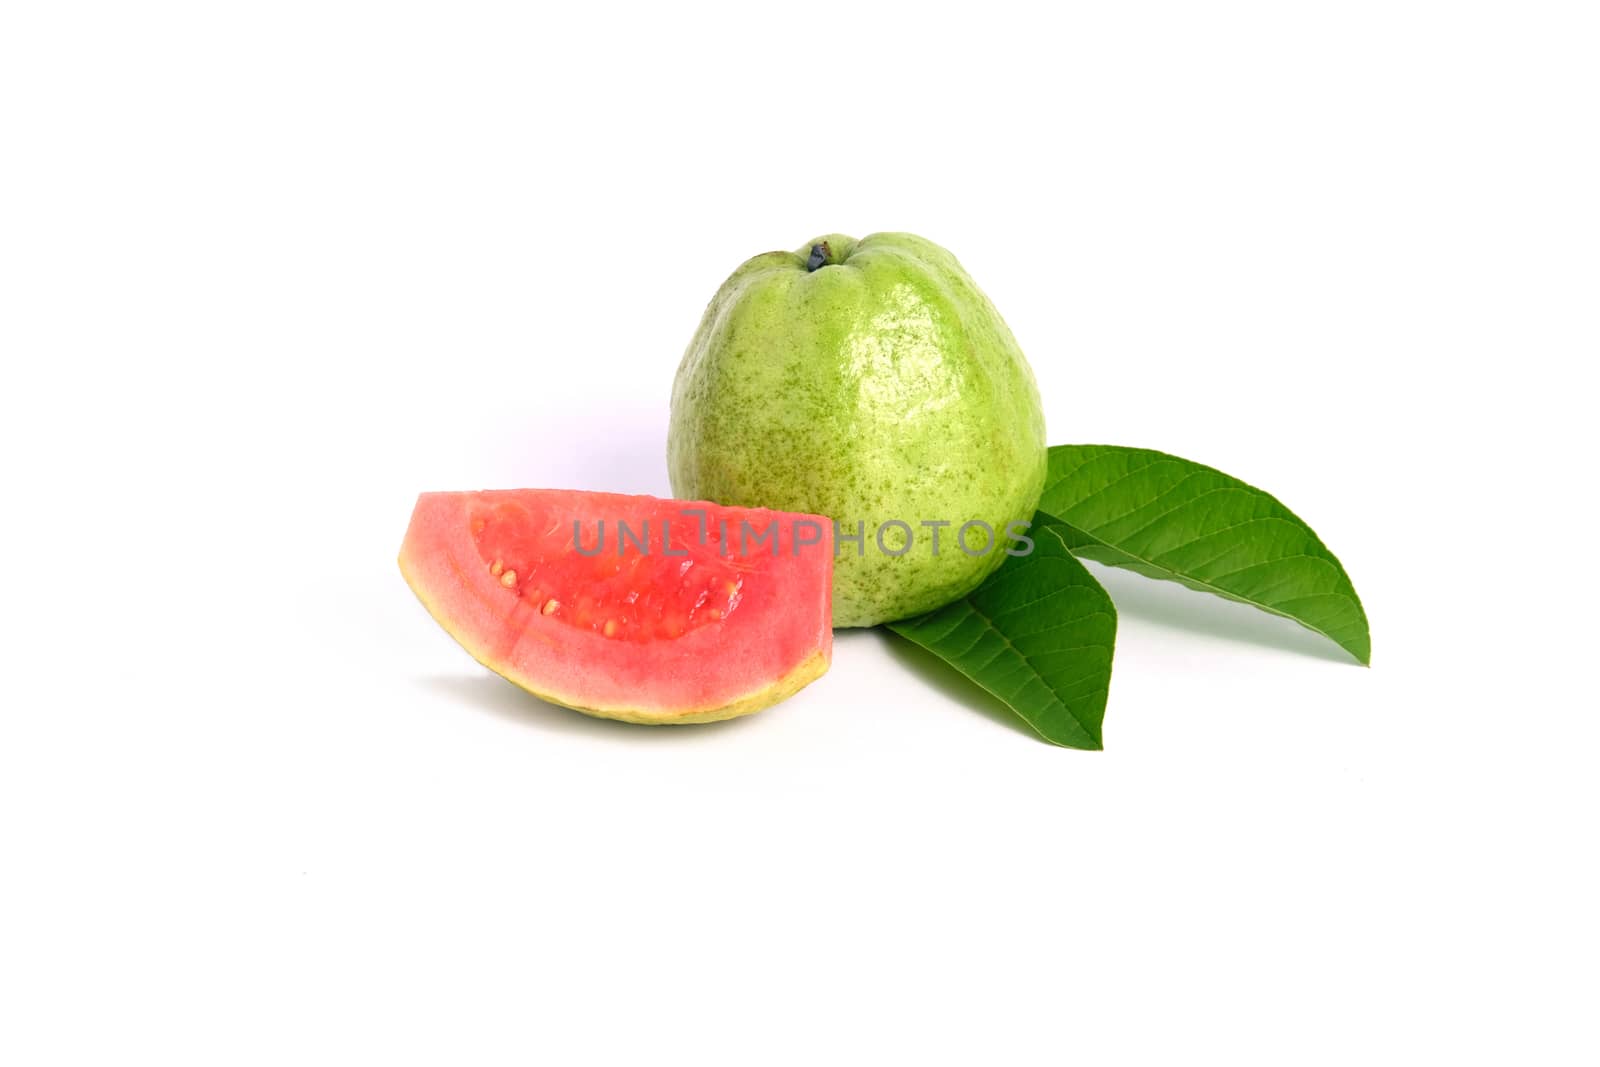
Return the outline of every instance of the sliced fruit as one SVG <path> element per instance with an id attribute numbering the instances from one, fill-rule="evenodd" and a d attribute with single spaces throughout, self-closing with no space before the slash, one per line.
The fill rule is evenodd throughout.
<path id="1" fill-rule="evenodd" d="M 532 489 L 421 494 L 398 559 L 407 582 L 438 623 L 482 664 L 542 699 L 597 716 L 644 723 L 708 722 L 748 714 L 784 699 L 826 672 L 831 660 L 832 522 L 819 516 L 618 494 Z"/>

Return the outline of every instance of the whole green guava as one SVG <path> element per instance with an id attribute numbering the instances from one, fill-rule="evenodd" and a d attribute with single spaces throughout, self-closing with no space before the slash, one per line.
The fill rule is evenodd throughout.
<path id="1" fill-rule="evenodd" d="M 878 233 L 857 241 L 841 234 L 818 238 L 797 251 L 760 254 L 741 265 L 716 293 L 682 359 L 674 382 L 668 449 L 670 481 L 677 497 L 824 515 L 835 519 L 834 626 L 867 626 L 929 612 L 973 590 L 1007 557 L 1032 545 L 1014 537 L 1032 517 L 1046 474 L 1044 421 L 1034 373 L 998 312 L 948 250 L 906 233 Z"/>

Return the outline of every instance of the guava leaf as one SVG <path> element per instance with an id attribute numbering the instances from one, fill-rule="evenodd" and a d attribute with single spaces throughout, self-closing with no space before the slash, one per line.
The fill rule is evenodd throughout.
<path id="1" fill-rule="evenodd" d="M 1053 517 L 1065 543 L 1077 556 L 1236 600 L 1290 619 L 1332 640 L 1363 664 L 1370 663 L 1370 636 L 1367 618 L 1346 570 L 1307 525 L 1272 496 L 1215 469 L 1157 451 L 1104 445 L 1063 445 L 1050 448 L 1047 481 L 1039 507 L 1047 524 Z"/>
<path id="2" fill-rule="evenodd" d="M 1117 616 L 1108 594 L 1068 549 L 1063 536 L 1044 515 L 1038 515 L 1031 532 L 1035 547 L 1029 555 L 1011 557 L 973 593 L 922 617 L 888 624 L 888 629 L 934 654 L 1009 706 L 1047 741 L 1070 748 L 1102 749 L 1102 722 L 1109 689 Z"/>

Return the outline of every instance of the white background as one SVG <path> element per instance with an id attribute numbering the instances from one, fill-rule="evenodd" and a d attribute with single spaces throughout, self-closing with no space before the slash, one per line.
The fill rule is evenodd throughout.
<path id="1" fill-rule="evenodd" d="M 322 3 L 149 5 L 11 4 L 0 21 L 0 434 L 8 489 L 0 769 L 0 1060 L 10 1064 L 1596 1063 L 1597 961 L 1593 364 L 1600 351 L 1600 36 L 1588 5 L 1396 3 L 898 7 L 808 1 L 705 9 Z M 1053 442 L 1133 443 L 1200 459 L 1278 494 L 1347 564 L 1373 621 L 1373 668 L 1361 669 L 1295 626 L 1179 589 L 1101 570 L 1122 614 L 1103 754 L 1058 750 L 879 632 L 841 632 L 829 675 L 777 709 L 717 727 L 650 730 L 585 719 L 527 698 L 476 666 L 424 615 L 393 563 L 417 491 L 533 485 L 667 493 L 664 446 L 670 378 L 707 298 L 743 258 L 826 233 L 910 229 L 952 248 L 1002 310 L 1036 367 Z"/>

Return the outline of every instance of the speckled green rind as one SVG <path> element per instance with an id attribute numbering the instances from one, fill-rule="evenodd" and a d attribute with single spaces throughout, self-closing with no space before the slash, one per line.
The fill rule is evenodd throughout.
<path id="1" fill-rule="evenodd" d="M 675 496 L 833 516 L 846 539 L 864 522 L 865 548 L 840 539 L 834 578 L 833 623 L 839 627 L 866 626 L 925 613 L 969 593 L 1005 559 L 1006 527 L 1031 519 L 1045 479 L 1046 458 L 1043 414 L 1033 373 L 1003 319 L 949 252 L 909 233 L 881 233 L 857 241 L 840 235 L 818 238 L 796 253 L 772 252 L 749 259 L 723 284 L 706 311 L 675 378 L 668 446 L 669 471 Z M 979 519 L 996 531 L 996 543 L 987 555 L 969 556 L 955 544 L 958 528 Z M 879 549 L 874 532 L 889 519 L 909 524 L 914 543 L 899 557 Z M 906 548 L 903 530 L 890 527 L 882 542 L 891 553 Z M 807 271 L 811 248 L 826 243 L 827 265 Z M 967 544 L 980 549 L 983 530 L 972 528 Z M 949 522 L 938 532 L 922 522 Z"/>

